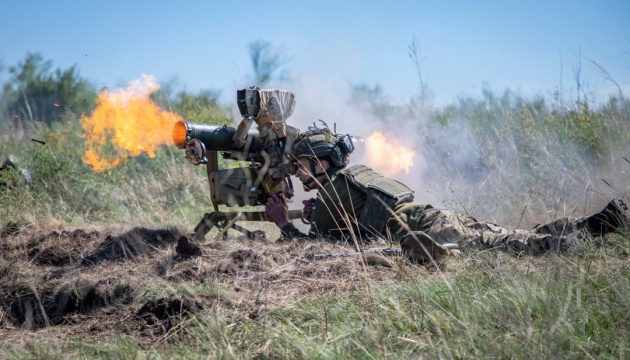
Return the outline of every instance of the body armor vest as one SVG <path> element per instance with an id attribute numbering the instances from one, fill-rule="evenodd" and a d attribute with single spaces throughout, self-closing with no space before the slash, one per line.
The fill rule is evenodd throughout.
<path id="1" fill-rule="evenodd" d="M 373 235 L 380 236 L 384 235 L 386 224 L 394 212 L 394 208 L 403 203 L 412 202 L 415 193 L 405 185 L 396 180 L 385 177 L 375 172 L 367 166 L 361 165 L 354 165 L 350 167 L 342 170 L 337 174 L 346 177 L 347 181 L 351 183 L 367 195 L 366 200 L 363 208 L 360 213 L 358 220 L 362 231 L 365 231 L 369 235 Z"/>

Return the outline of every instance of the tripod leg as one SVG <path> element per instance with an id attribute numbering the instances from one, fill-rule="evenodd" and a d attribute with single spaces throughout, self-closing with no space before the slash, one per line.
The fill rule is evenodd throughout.
<path id="1" fill-rule="evenodd" d="M 194 230 L 194 234 L 193 239 L 201 243 L 205 241 L 205 236 L 216 224 L 215 213 L 213 212 L 211 213 L 206 213 L 201 220 Z"/>
<path id="2" fill-rule="evenodd" d="M 252 240 L 261 241 L 267 241 L 266 235 L 264 231 L 260 230 L 251 231 L 239 225 L 233 223 L 232 228 L 246 235 L 248 239 Z"/>
<path id="3" fill-rule="evenodd" d="M 235 223 L 238 219 L 240 214 L 236 214 L 233 218 L 226 223 L 224 224 L 218 225 L 220 226 L 220 230 L 218 234 L 216 235 L 215 240 L 215 241 L 219 239 L 220 238 L 227 238 L 227 233 L 228 229 L 233 227 Z"/>

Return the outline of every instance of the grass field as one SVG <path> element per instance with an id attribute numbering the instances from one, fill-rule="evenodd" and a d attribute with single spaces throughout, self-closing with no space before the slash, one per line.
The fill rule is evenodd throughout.
<path id="1" fill-rule="evenodd" d="M 103 358 L 120 359 L 231 358 L 627 358 L 630 354 L 630 237 L 622 233 L 594 239 L 569 253 L 519 258 L 500 252 L 467 252 L 451 258 L 443 269 L 432 269 L 412 264 L 397 256 L 372 255 L 309 260 L 306 255 L 319 252 L 345 252 L 352 246 L 315 241 L 282 243 L 245 240 L 232 231 L 228 240 L 209 241 L 201 256 L 187 256 L 177 252 L 178 238 L 189 233 L 211 205 L 205 168 L 189 165 L 178 148 L 162 146 L 153 158 L 142 155 L 102 173 L 93 172 L 80 159 L 85 150 L 78 117 L 38 128 L 24 137 L 9 137 L 0 142 L 0 153 L 14 155 L 19 168 L 30 171 L 30 180 L 18 171 L 2 171 L 0 194 L 0 358 L 20 359 Z M 419 147 L 431 172 L 414 174 L 430 184 L 430 193 L 417 192 L 417 201 L 429 195 L 447 206 L 485 220 L 525 228 L 561 215 L 580 216 L 600 209 L 613 195 L 627 199 L 630 182 L 628 103 L 620 98 L 596 108 L 580 103 L 567 110 L 507 94 L 499 98 L 488 93 L 482 100 L 467 99 L 417 120 L 416 132 L 426 137 Z M 273 241 L 279 234 L 270 224 L 245 224 L 265 230 Z"/>

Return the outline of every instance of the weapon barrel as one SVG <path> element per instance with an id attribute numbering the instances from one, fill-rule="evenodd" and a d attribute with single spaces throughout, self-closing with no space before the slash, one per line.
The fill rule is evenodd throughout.
<path id="1" fill-rule="evenodd" d="M 261 145 L 257 132 L 250 131 L 248 135 L 252 139 L 245 146 L 238 148 L 234 148 L 234 143 L 233 138 L 237 128 L 225 125 L 207 124 L 195 123 L 184 121 L 178 121 L 173 128 L 173 141 L 176 146 L 183 149 L 191 139 L 197 139 L 203 143 L 207 150 L 222 151 L 241 151 L 249 145 L 248 152 L 256 152 L 261 150 Z"/>

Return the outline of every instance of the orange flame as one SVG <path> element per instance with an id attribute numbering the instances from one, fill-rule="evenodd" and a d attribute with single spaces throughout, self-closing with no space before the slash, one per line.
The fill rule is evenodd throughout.
<path id="1" fill-rule="evenodd" d="M 393 176 L 401 172 L 408 174 L 413 166 L 413 162 L 415 155 L 414 151 L 392 140 L 392 136 L 386 136 L 382 131 L 376 131 L 366 138 L 366 153 L 365 157 L 368 165 L 376 170 L 386 176 Z"/>
<path id="2" fill-rule="evenodd" d="M 159 89 L 159 85 L 151 75 L 143 75 L 140 79 L 132 81 L 127 88 L 117 90 L 111 93 L 106 90 L 101 92 L 96 100 L 97 106 L 91 117 L 82 116 L 82 127 L 85 132 L 84 138 L 87 150 L 82 158 L 83 162 L 91 166 L 94 171 L 101 172 L 114 167 L 126 161 L 129 156 L 138 156 L 144 152 L 151 158 L 155 157 L 155 152 L 159 145 L 173 144 L 172 133 L 173 125 L 182 118 L 177 114 L 161 110 L 148 96 Z"/>

